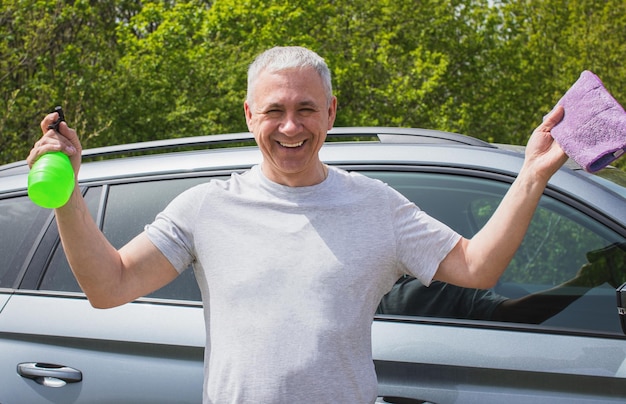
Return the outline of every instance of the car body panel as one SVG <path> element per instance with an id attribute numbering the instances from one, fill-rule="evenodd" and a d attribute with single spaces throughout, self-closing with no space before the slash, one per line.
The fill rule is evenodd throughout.
<path id="1" fill-rule="evenodd" d="M 12 293 L 13 292 L 7 293 L 2 293 L 2 291 L 0 291 L 0 313 L 1 313 L 6 303 L 10 297 Z"/>
<path id="2" fill-rule="evenodd" d="M 379 380 L 379 394 L 383 396 L 408 397 L 434 403 L 503 403 L 554 402 L 565 403 L 622 402 L 626 396 L 626 345 L 623 340 L 553 334 L 519 330 L 496 329 L 492 324 L 485 324 L 485 328 L 464 325 L 452 326 L 412 321 L 375 321 L 373 325 L 374 356 Z"/>
<path id="3" fill-rule="evenodd" d="M 439 365 L 479 368 L 492 366 L 497 369 L 566 374 L 575 374 L 587 376 L 626 378 L 626 346 L 623 339 L 552 333 L 529 326 L 525 330 L 515 326 L 490 323 L 478 324 L 441 324 L 424 317 L 420 321 L 413 318 L 386 320 L 379 317 L 380 321 L 376 321 L 373 327 L 373 338 L 385 342 L 374 346 L 374 356 L 380 361 L 417 362 L 423 361 Z M 440 349 L 432 344 L 434 340 L 445 349 Z M 535 347 L 550 347 L 540 351 Z M 431 344 L 423 344 L 427 340 Z"/>
<path id="4" fill-rule="evenodd" d="M 180 346 L 203 347 L 205 343 L 204 332 L 204 321 L 200 302 L 182 302 L 178 304 L 166 303 L 162 304 L 139 301 L 108 309 L 94 309 L 84 297 L 52 296 L 39 293 L 32 295 L 22 292 L 13 296 L 6 305 L 0 323 L 0 332 L 12 332 L 53 337 L 64 337 L 68 335 L 83 339 L 101 339 L 111 341 L 141 342 L 153 344 L 175 344 Z M 167 328 L 160 322 L 167 318 Z"/>
<path id="5" fill-rule="evenodd" d="M 84 297 L 18 294 L 11 297 L 0 317 L 0 351 L 3 355 L 0 367 L 0 380 L 12 380 L 12 389 L 0 389 L 0 402 L 5 403 L 91 402 L 196 403 L 201 401 L 204 345 L 204 323 L 201 305 L 184 305 L 135 303 L 105 310 L 93 309 Z M 82 382 L 70 383 L 58 388 L 44 386 L 32 379 L 19 376 L 15 370 L 20 363 L 40 363 L 67 366 L 82 372 Z M 128 379 L 120 389 L 120 377 Z"/>
<path id="6" fill-rule="evenodd" d="M 521 330 L 510 327 L 495 328 L 492 322 L 480 328 L 477 324 L 450 326 L 425 319 L 421 322 L 414 319 L 375 321 L 372 328 L 373 352 L 379 378 L 379 394 L 383 396 L 409 397 L 435 403 L 458 403 L 479 402 L 483 403 L 574 402 L 623 402 L 626 395 L 626 345 L 624 340 L 616 339 L 553 334 L 540 330 Z"/>

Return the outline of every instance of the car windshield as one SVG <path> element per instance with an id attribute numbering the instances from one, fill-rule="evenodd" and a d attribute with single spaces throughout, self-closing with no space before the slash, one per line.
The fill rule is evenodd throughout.
<path id="1" fill-rule="evenodd" d="M 623 197 L 626 198 L 626 172 L 613 167 L 606 167 L 598 172 L 594 175 L 589 175 L 589 178 L 597 182 Z"/>

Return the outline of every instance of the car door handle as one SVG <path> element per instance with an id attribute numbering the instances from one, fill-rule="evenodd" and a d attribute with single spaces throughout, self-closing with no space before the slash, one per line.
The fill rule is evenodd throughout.
<path id="1" fill-rule="evenodd" d="M 82 381 L 82 372 L 76 369 L 61 365 L 31 362 L 29 363 L 21 363 L 17 365 L 17 373 L 23 377 L 32 379 L 39 384 L 49 387 L 62 387 L 69 383 L 74 383 Z"/>

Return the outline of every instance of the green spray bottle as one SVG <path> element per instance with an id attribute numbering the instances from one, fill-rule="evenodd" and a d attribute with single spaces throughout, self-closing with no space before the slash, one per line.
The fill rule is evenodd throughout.
<path id="1" fill-rule="evenodd" d="M 57 208 L 66 204 L 70 197 L 75 185 L 74 172 L 68 156 L 61 152 L 50 152 L 41 156 L 33 165 L 28 176 L 28 194 L 31 200 L 36 204 L 44 208 Z M 51 125 L 49 125 L 49 129 L 53 129 L 58 132 L 59 124 L 65 120 L 61 106 L 57 106 L 55 109 L 59 116 L 57 120 Z"/>

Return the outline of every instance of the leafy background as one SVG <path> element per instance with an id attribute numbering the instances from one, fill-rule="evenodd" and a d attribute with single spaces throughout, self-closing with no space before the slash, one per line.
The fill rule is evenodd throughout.
<path id="1" fill-rule="evenodd" d="M 110 1 L 3 0 L 0 4 L 0 164 L 23 159 L 40 134 L 39 121 L 55 105 L 63 105 L 69 123 L 79 131 L 84 148 L 165 138 L 246 131 L 242 105 L 245 94 L 247 67 L 256 54 L 274 45 L 304 45 L 316 51 L 328 61 L 340 107 L 336 126 L 370 125 L 423 127 L 463 133 L 489 141 L 524 145 L 532 130 L 585 69 L 594 71 L 623 106 L 626 102 L 626 3 L 622 0 L 545 0 L 523 1 L 462 0 L 445 2 L 425 0 L 348 0 L 321 2 L 310 0 L 273 1 L 269 0 L 163 1 L 116 0 Z M 624 170 L 626 163 L 623 158 L 618 162 Z"/>

